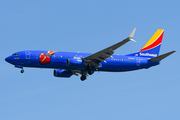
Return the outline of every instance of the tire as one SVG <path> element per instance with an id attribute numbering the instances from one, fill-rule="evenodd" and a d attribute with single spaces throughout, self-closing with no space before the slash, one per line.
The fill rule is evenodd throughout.
<path id="1" fill-rule="evenodd" d="M 24 70 L 21 70 L 21 73 L 24 73 Z"/>
<path id="2" fill-rule="evenodd" d="M 80 79 L 82 80 L 80 81 L 84 81 L 86 78 L 85 74 L 84 76 L 83 74 Z"/>
<path id="3" fill-rule="evenodd" d="M 95 72 L 93 70 L 89 70 L 88 73 L 90 75 L 91 75 Z"/>

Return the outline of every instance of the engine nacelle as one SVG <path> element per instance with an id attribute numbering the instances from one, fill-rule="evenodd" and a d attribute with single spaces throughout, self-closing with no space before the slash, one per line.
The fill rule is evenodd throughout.
<path id="1" fill-rule="evenodd" d="M 67 71 L 63 69 L 62 70 L 56 69 L 54 71 L 54 76 L 57 77 L 67 77 L 67 78 L 72 76 L 72 72 L 71 71 Z"/>
<path id="2" fill-rule="evenodd" d="M 69 58 L 71 59 L 67 59 L 66 62 L 67 67 L 82 67 L 80 68 L 84 67 L 84 61 L 81 59 Z"/>

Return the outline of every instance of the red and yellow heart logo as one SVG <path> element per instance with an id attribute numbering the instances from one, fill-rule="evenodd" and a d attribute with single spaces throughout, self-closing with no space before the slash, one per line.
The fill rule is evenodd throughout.
<path id="1" fill-rule="evenodd" d="M 41 53 L 39 58 L 40 64 L 47 64 L 51 61 L 50 57 L 45 54 L 46 53 Z"/>
<path id="2" fill-rule="evenodd" d="M 42 65 L 50 63 L 51 59 L 49 56 L 50 56 L 57 52 L 58 51 L 48 51 L 47 56 L 45 53 L 41 53 L 39 57 L 39 61 L 41 65 L 42 63 Z"/>

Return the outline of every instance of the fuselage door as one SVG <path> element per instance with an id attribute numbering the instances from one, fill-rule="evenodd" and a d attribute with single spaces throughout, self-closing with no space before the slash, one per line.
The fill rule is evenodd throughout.
<path id="1" fill-rule="evenodd" d="M 29 51 L 25 51 L 26 57 L 26 59 L 30 59 L 30 52 Z"/>
<path id="2" fill-rule="evenodd" d="M 136 58 L 136 65 L 139 66 L 140 66 L 140 59 L 138 58 Z"/>

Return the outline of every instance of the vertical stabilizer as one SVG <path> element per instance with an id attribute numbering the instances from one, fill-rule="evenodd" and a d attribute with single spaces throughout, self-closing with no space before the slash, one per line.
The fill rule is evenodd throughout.
<path id="1" fill-rule="evenodd" d="M 140 51 L 136 53 L 130 54 L 128 55 L 135 56 L 146 57 L 150 58 L 157 57 L 159 54 L 160 49 L 163 36 L 164 32 L 164 30 L 162 29 L 158 29 L 155 33 L 144 46 Z"/>

